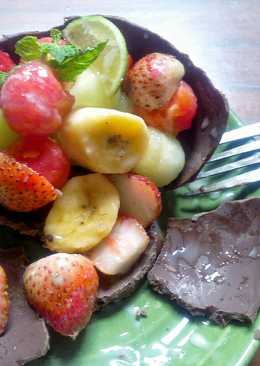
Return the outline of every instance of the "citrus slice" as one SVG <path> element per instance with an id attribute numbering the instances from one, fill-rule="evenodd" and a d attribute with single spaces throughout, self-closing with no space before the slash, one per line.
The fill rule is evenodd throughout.
<path id="1" fill-rule="evenodd" d="M 91 66 L 92 69 L 100 73 L 108 90 L 108 94 L 111 95 L 117 91 L 124 78 L 127 69 L 128 53 L 125 39 L 119 29 L 109 20 L 101 16 L 86 16 L 75 20 L 68 24 L 64 31 L 65 38 L 71 43 L 83 49 L 97 45 L 97 43 L 107 41 L 107 45 L 98 58 Z"/>

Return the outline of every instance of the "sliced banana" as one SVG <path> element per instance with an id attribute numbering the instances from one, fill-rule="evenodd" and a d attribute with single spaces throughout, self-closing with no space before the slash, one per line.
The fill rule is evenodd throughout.
<path id="1" fill-rule="evenodd" d="M 142 158 L 133 170 L 135 173 L 146 176 L 152 180 L 159 187 L 165 186 L 178 177 L 185 164 L 185 156 L 184 151 L 179 141 L 175 137 L 150 127 L 148 128 L 149 134 L 149 144 Z"/>
<path id="2" fill-rule="evenodd" d="M 73 253 L 83 253 L 96 245 L 110 233 L 117 219 L 120 202 L 118 192 L 112 183 L 104 176 L 100 174 L 89 174 L 89 175 L 73 177 L 67 182 L 63 188 L 63 194 L 55 202 L 48 215 L 45 223 L 44 232 L 47 246 L 51 251 Z"/>
<path id="3" fill-rule="evenodd" d="M 74 163 L 99 173 L 106 173 L 111 174 L 128 172 L 134 168 L 142 156 L 148 145 L 148 135 L 147 128 L 143 119 L 135 115 L 111 109 L 99 108 L 82 108 L 71 113 L 61 129 L 58 136 L 60 142 L 65 152 Z"/>

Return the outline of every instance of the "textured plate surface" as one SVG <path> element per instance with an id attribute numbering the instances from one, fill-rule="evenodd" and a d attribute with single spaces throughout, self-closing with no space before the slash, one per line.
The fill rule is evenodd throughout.
<path id="1" fill-rule="evenodd" d="M 84 366 L 89 365 L 98 366 L 102 365 L 111 366 L 238 366 L 244 366 L 248 364 L 260 342 L 253 339 L 255 331 L 260 325 L 260 315 L 252 326 L 233 324 L 223 328 L 214 325 L 205 319 L 192 319 L 178 307 L 173 305 L 154 293 L 145 284 L 130 299 L 95 316 L 89 327 L 74 341 L 52 334 L 51 349 L 47 357 L 30 363 L 30 366 Z M 176 193 L 168 192 L 165 197 L 165 215 L 174 214 L 180 217 L 186 217 L 198 212 L 212 210 L 225 200 L 240 198 L 250 195 L 260 195 L 260 186 L 242 190 L 238 188 L 222 193 L 215 193 L 201 198 L 186 199 L 182 195 L 187 187 L 179 189 Z M 136 319 L 136 312 L 138 308 L 142 308 L 147 312 L 147 317 Z M 230 127 L 236 127 L 240 124 L 235 116 L 230 115 Z"/>

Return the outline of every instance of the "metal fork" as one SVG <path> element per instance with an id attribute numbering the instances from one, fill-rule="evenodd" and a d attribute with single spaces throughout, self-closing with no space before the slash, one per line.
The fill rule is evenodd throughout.
<path id="1" fill-rule="evenodd" d="M 191 192 L 188 194 L 192 196 L 194 195 L 212 192 L 234 187 L 246 185 L 246 184 L 260 182 L 260 139 L 254 139 L 255 137 L 260 136 L 260 123 L 250 124 L 224 133 L 220 142 L 220 147 L 225 149 L 224 151 L 217 153 L 208 161 L 203 169 L 196 178 L 197 179 L 190 184 Z M 217 176 L 217 182 L 203 184 L 203 178 L 220 175 L 224 173 L 228 173 L 233 171 L 234 176 L 222 179 Z M 246 169 L 250 166 L 251 170 L 244 172 L 239 173 L 235 171 L 242 168 Z M 216 163 L 220 163 L 222 165 L 215 167 Z M 236 145 L 234 148 L 234 142 Z"/>

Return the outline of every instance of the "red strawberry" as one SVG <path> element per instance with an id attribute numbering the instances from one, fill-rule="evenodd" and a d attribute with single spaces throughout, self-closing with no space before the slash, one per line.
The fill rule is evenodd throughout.
<path id="1" fill-rule="evenodd" d="M 0 335 L 3 334 L 6 328 L 8 320 L 9 314 L 9 310 L 10 306 L 8 292 L 7 293 L 8 288 L 7 279 L 4 269 L 0 266 Z"/>
<path id="2" fill-rule="evenodd" d="M 184 74 L 184 68 L 180 61 L 179 61 L 173 56 L 160 53 L 153 53 L 148 55 L 147 55 L 134 64 L 128 73 L 127 84 L 128 93 L 134 104 L 147 110 L 155 110 L 160 108 L 168 102 L 177 89 L 180 81 Z"/>
<path id="3" fill-rule="evenodd" d="M 128 56 L 128 71 L 131 69 L 134 64 L 134 62 L 133 58 L 129 53 Z"/>
<path id="4" fill-rule="evenodd" d="M 146 227 L 154 221 L 160 214 L 162 206 L 160 192 L 155 184 L 147 178 L 139 175 L 131 174 L 120 174 L 116 175 L 111 175 L 110 178 L 116 187 L 119 193 L 120 197 L 120 214 L 133 217 L 142 225 Z"/>
<path id="5" fill-rule="evenodd" d="M 13 158 L 2 152 L 0 152 L 0 204 L 11 210 L 25 212 L 35 210 L 47 204 L 55 199 L 57 195 L 55 188 L 50 184 L 46 178 L 40 175 L 26 165 L 18 162 Z"/>
<path id="6" fill-rule="evenodd" d="M 18 133 L 24 136 L 37 135 L 48 135 L 54 133 L 62 124 L 63 120 L 70 111 L 74 102 L 74 97 L 65 91 L 62 85 L 57 79 L 51 69 L 46 65 L 38 61 L 32 61 L 19 65 L 7 78 L 1 89 L 1 105 L 5 116 L 11 128 Z"/>
<path id="7" fill-rule="evenodd" d="M 117 220 L 110 234 L 104 239 L 92 250 L 87 254 L 101 273 L 102 272 L 108 275 L 114 275 L 126 273 L 138 259 L 145 250 L 149 242 L 149 237 L 144 229 L 136 219 L 130 217 L 121 216 Z"/>
<path id="8" fill-rule="evenodd" d="M 26 270 L 24 276 L 24 283 L 27 299 L 31 305 L 48 323 L 53 329 L 61 334 L 75 338 L 82 329 L 86 326 L 90 319 L 94 309 L 96 296 L 98 287 L 98 276 L 94 267 L 90 261 L 82 255 L 74 254 L 59 253 L 43 258 L 32 264 Z"/>
<path id="9" fill-rule="evenodd" d="M 48 37 L 43 37 L 39 38 L 39 42 L 42 43 L 46 43 L 48 44 L 53 43 L 53 39 L 52 38 L 47 36 Z M 66 40 L 62 39 L 59 39 L 61 40 L 57 43 L 60 45 L 64 45 L 68 43 Z"/>
<path id="10" fill-rule="evenodd" d="M 0 52 L 0 72 L 9 72 L 15 65 L 15 64 L 12 60 L 8 53 L 1 51 Z"/>
<path id="11" fill-rule="evenodd" d="M 27 165 L 44 177 L 56 188 L 61 188 L 65 184 L 68 179 L 70 171 L 70 162 L 63 152 L 59 144 L 49 138 L 42 136 L 28 136 L 17 141 L 8 148 L 8 153 L 16 158 L 16 160 Z"/>
<path id="12" fill-rule="evenodd" d="M 135 106 L 135 112 L 143 118 L 148 125 L 158 129 L 165 132 L 175 135 L 184 130 L 191 128 L 193 119 L 197 111 L 197 98 L 194 93 L 191 87 L 185 82 L 181 81 L 178 89 L 167 104 L 161 108 L 153 111 L 149 111 L 144 108 L 139 107 Z"/>

